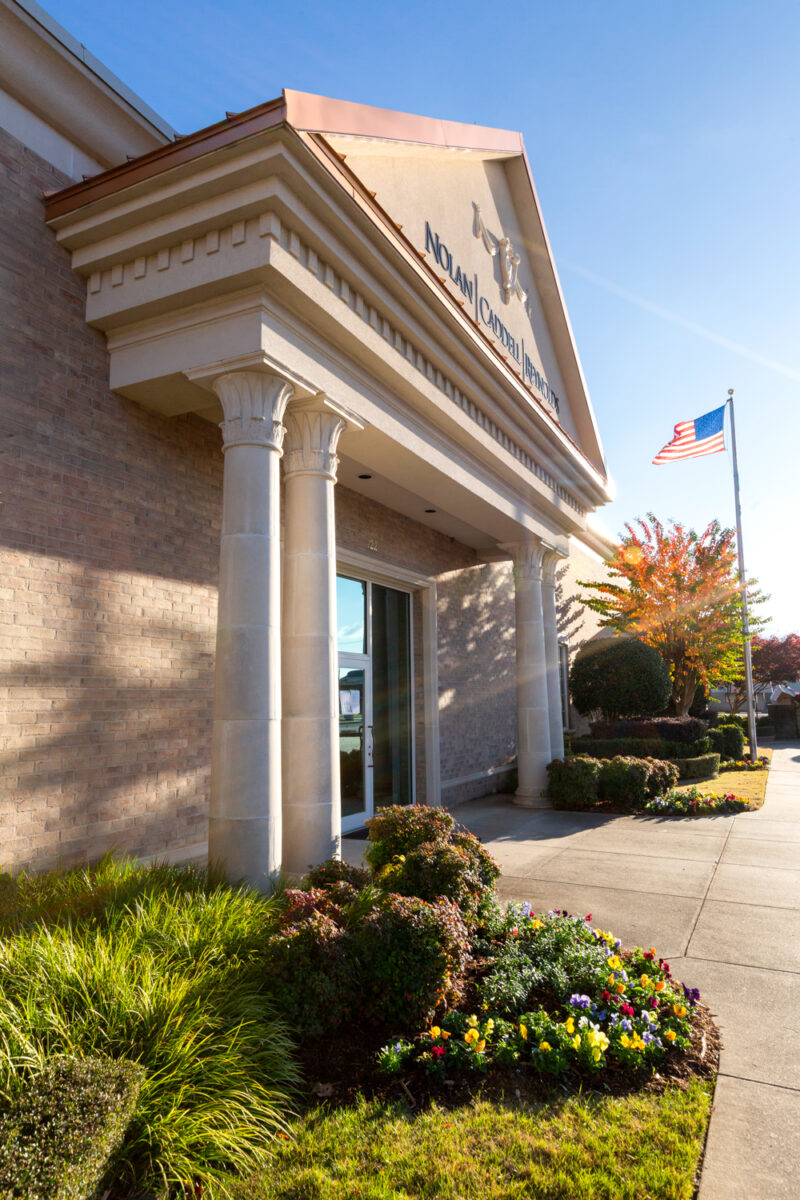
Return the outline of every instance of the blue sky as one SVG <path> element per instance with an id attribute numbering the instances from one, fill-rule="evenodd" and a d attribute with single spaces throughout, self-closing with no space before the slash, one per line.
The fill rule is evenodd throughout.
<path id="1" fill-rule="evenodd" d="M 800 153 L 800 7 L 795 0 L 674 0 L 662 5 L 626 0 L 510 0 L 504 5 L 407 0 L 403 5 L 307 0 L 234 4 L 45 0 L 51 15 L 183 134 L 279 94 L 285 86 L 392 108 L 523 131 L 618 499 L 599 514 L 611 534 L 648 510 L 702 529 L 713 517 L 732 525 L 734 518 L 729 454 L 658 467 L 649 465 L 678 421 L 698 416 L 724 402 L 729 387 L 735 388 L 746 563 L 770 598 L 771 633 L 800 632 Z"/>

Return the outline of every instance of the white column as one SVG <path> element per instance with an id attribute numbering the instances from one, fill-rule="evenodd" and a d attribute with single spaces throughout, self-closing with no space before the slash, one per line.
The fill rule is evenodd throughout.
<path id="1" fill-rule="evenodd" d="M 284 870 L 304 874 L 309 867 L 340 853 L 341 822 L 338 711 L 338 666 L 336 612 L 336 560 L 334 514 L 334 488 L 338 463 L 336 448 L 346 422 L 322 395 L 290 405 L 286 415 L 283 662 Z"/>
<path id="2" fill-rule="evenodd" d="M 518 729 L 518 787 L 513 802 L 525 807 L 544 807 L 547 781 L 546 766 L 551 759 L 550 746 L 550 726 L 542 601 L 542 562 L 545 548 L 539 539 L 532 537 L 524 542 L 504 547 L 512 553 L 514 565 L 516 628 L 517 713 Z"/>
<path id="3" fill-rule="evenodd" d="M 282 378 L 253 370 L 222 375 L 213 386 L 223 405 L 224 476 L 209 835 L 209 861 L 221 863 L 229 879 L 242 879 L 262 890 L 269 890 L 271 878 L 281 869 L 281 773 L 279 464 L 284 430 L 281 421 L 293 388 Z"/>
<path id="4" fill-rule="evenodd" d="M 554 550 L 547 550 L 543 560 L 542 591 L 545 650 L 549 712 L 550 747 L 552 759 L 564 757 L 563 721 L 562 710 L 556 598 L 556 571 L 561 558 Z"/>

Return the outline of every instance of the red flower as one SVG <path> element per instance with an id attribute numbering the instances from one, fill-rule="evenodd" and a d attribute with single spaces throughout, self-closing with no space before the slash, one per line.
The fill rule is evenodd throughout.
<path id="1" fill-rule="evenodd" d="M 439 1045 L 432 1047 L 432 1054 L 438 1058 L 442 1056 L 445 1052 L 444 1047 Z"/>

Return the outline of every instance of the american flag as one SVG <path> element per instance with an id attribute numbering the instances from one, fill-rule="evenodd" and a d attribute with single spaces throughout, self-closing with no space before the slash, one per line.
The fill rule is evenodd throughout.
<path id="1" fill-rule="evenodd" d="M 653 465 L 659 465 L 683 458 L 697 457 L 724 451 L 724 419 L 725 407 L 723 406 L 693 420 L 681 422 L 675 425 L 673 439 L 654 458 Z"/>

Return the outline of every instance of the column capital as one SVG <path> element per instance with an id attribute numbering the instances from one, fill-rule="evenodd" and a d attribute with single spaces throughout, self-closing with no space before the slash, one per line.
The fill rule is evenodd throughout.
<path id="1" fill-rule="evenodd" d="M 566 556 L 554 548 L 545 547 L 542 559 L 542 581 L 544 586 L 554 588 L 556 583 L 556 573 L 559 566 Z"/>
<path id="2" fill-rule="evenodd" d="M 335 483 L 338 466 L 337 448 L 339 439 L 347 424 L 345 417 L 323 392 L 315 396 L 292 403 L 287 410 L 284 420 L 286 431 L 284 462 L 284 473 L 286 477 L 301 474 L 312 474 L 325 476 Z"/>
<path id="3" fill-rule="evenodd" d="M 533 535 L 523 541 L 505 544 L 500 547 L 507 551 L 513 559 L 515 571 L 515 578 L 525 579 L 535 581 L 541 581 L 546 557 L 552 549 L 537 536 Z"/>
<path id="4" fill-rule="evenodd" d="M 284 377 L 259 371 L 240 370 L 227 373 L 214 380 L 213 387 L 222 404 L 225 419 L 220 425 L 223 437 L 223 452 L 233 446 L 250 444 L 272 449 L 280 453 L 284 435 L 283 418 L 286 407 L 293 393 L 293 386 Z"/>

